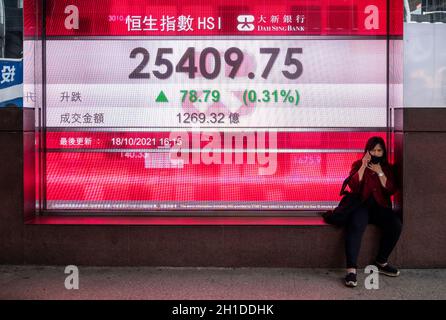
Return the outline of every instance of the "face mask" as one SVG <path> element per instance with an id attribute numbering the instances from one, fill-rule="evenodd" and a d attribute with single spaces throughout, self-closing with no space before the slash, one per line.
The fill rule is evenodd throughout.
<path id="1" fill-rule="evenodd" d="M 383 156 L 379 157 L 371 155 L 371 160 L 369 161 L 373 164 L 375 164 L 382 163 L 382 162 L 384 158 Z"/>

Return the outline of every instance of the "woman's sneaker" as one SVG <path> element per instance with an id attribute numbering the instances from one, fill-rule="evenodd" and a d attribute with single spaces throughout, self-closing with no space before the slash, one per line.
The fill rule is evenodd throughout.
<path id="1" fill-rule="evenodd" d="M 400 271 L 396 268 L 387 263 L 383 266 L 378 263 L 375 263 L 375 265 L 378 269 L 379 273 L 389 276 L 394 277 L 396 277 L 400 275 Z"/>
<path id="2" fill-rule="evenodd" d="M 357 285 L 357 274 L 355 273 L 348 273 L 345 277 L 345 285 L 348 287 L 356 287 Z"/>

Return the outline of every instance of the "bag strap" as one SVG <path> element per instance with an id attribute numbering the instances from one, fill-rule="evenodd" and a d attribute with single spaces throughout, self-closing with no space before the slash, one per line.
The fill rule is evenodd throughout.
<path id="1" fill-rule="evenodd" d="M 347 193 L 346 191 L 345 193 L 345 188 L 347 187 L 348 183 L 355 174 L 359 171 L 360 167 L 357 168 L 359 169 L 357 169 L 350 174 L 343 182 L 340 193 L 341 196 Z"/>

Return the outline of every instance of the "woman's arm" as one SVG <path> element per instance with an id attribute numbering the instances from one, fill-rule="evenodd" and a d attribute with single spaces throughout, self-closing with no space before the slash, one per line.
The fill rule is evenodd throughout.
<path id="1" fill-rule="evenodd" d="M 371 159 L 371 156 L 369 152 L 366 152 L 363 157 L 361 161 L 362 161 L 361 166 L 358 171 L 359 182 L 362 181 L 362 180 L 365 170 L 367 167 Z"/>
<path id="2" fill-rule="evenodd" d="M 386 188 L 387 180 L 388 180 L 386 175 L 382 172 L 381 175 L 379 172 L 378 176 L 379 174 L 379 179 L 381 183 L 381 185 L 385 188 Z"/>
<path id="3" fill-rule="evenodd" d="M 386 179 L 383 186 L 390 195 L 394 194 L 397 190 L 397 187 L 394 179 L 393 169 L 391 166 L 387 166 L 383 172 Z"/>
<path id="4" fill-rule="evenodd" d="M 366 165 L 362 164 L 357 173 L 358 174 L 359 182 L 361 182 L 366 168 Z"/>
<path id="5" fill-rule="evenodd" d="M 359 192 L 361 183 L 365 168 L 361 168 L 363 167 L 362 162 L 358 161 L 357 161 L 353 163 L 352 168 L 349 175 L 353 174 L 353 175 L 349 181 L 348 184 L 349 187 L 352 192 L 357 193 Z M 362 172 L 361 177 L 359 176 L 361 170 Z M 355 174 L 352 173 L 356 172 Z"/>

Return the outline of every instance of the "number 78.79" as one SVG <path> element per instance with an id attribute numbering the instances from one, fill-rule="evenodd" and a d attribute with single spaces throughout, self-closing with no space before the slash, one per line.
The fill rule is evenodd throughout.
<path id="1" fill-rule="evenodd" d="M 188 79 L 194 79 L 199 68 L 200 74 L 206 79 L 214 79 L 218 77 L 221 71 L 222 62 L 221 61 L 220 51 L 213 47 L 204 48 L 200 53 L 198 57 L 198 68 L 196 62 L 196 47 L 188 47 L 178 62 L 175 67 L 175 72 L 188 74 Z M 284 65 L 286 69 L 282 71 L 283 76 L 291 80 L 299 78 L 303 72 L 303 66 L 300 60 L 295 57 L 303 52 L 302 48 L 288 48 L 285 55 Z M 162 80 L 167 79 L 172 76 L 174 69 L 172 61 L 167 56 L 173 54 L 173 48 L 158 48 L 154 65 L 161 68 L 152 72 L 155 77 Z M 148 50 L 142 47 L 137 47 L 132 50 L 129 58 L 134 59 L 141 55 L 142 59 L 138 66 L 129 75 L 129 79 L 151 79 L 151 73 L 146 70 L 150 60 L 150 54 Z M 243 51 L 236 47 L 231 47 L 225 51 L 223 55 L 225 63 L 232 68 L 227 77 L 234 79 L 242 64 L 244 59 Z M 267 79 L 280 53 L 280 48 L 259 48 L 261 54 L 270 54 L 269 59 L 264 68 L 261 75 L 262 79 Z M 209 56 L 212 56 L 214 64 L 209 65 L 206 63 Z M 254 73 L 250 72 L 248 76 L 250 79 L 254 79 Z M 159 71 L 164 68 L 164 72 Z"/>
<path id="2" fill-rule="evenodd" d="M 197 91 L 195 90 L 180 90 L 180 91 L 182 95 L 181 101 L 185 103 L 187 96 L 189 97 L 188 101 L 194 103 L 198 101 L 199 102 L 219 102 L 220 100 L 220 92 L 217 90 L 202 90 L 203 95 L 199 96 Z"/>

